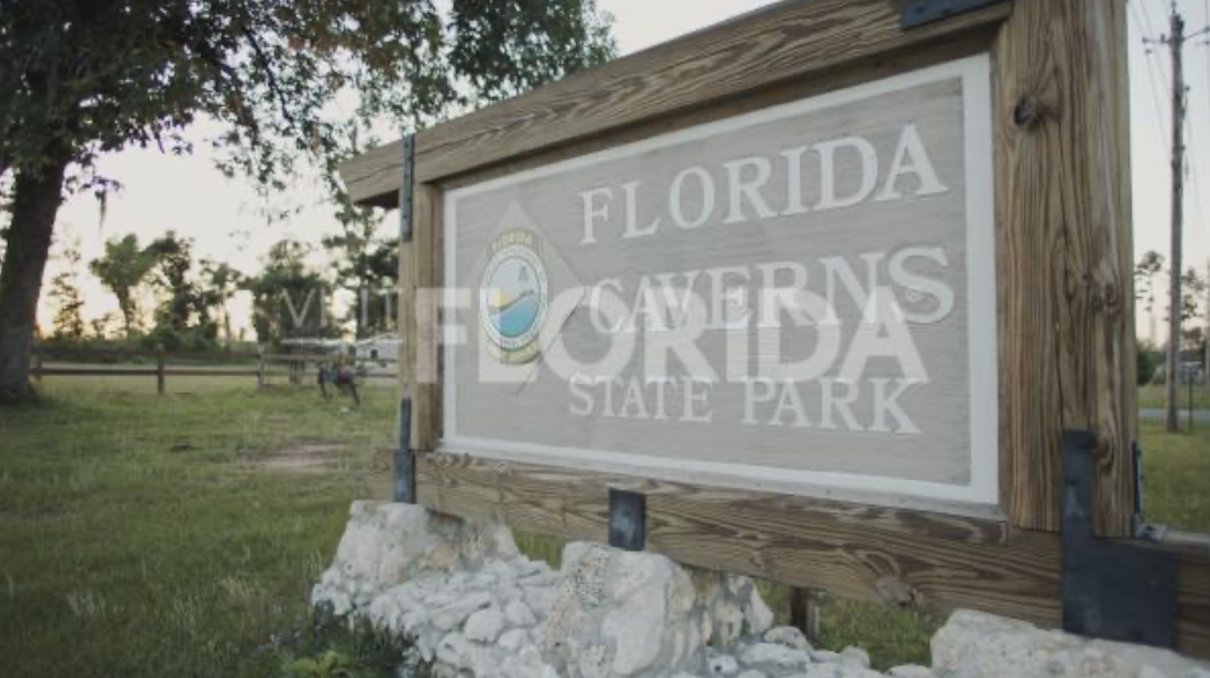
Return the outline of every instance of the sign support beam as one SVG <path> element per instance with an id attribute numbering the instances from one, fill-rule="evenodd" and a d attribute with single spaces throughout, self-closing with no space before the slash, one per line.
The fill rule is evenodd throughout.
<path id="1" fill-rule="evenodd" d="M 411 363 L 414 352 L 411 348 L 415 341 L 413 329 L 415 324 L 409 320 L 415 316 L 414 296 L 406 293 L 414 290 L 410 282 L 415 266 L 411 245 L 413 237 L 414 200 L 415 135 L 404 135 L 402 147 L 403 154 L 401 186 L 399 192 L 400 220 L 400 281 L 401 289 L 398 326 L 401 340 L 400 363 L 402 395 L 399 406 L 399 438 L 394 457 L 394 501 L 412 504 L 417 503 L 415 475 L 415 455 L 411 445 L 413 422 L 412 392 L 415 373 Z"/>

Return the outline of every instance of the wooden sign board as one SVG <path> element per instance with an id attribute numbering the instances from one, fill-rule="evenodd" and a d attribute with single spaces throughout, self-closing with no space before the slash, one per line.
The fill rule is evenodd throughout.
<path id="1" fill-rule="evenodd" d="M 400 141 L 362 154 L 340 169 L 350 194 L 359 204 L 392 207 L 408 194 L 415 239 L 401 244 L 401 370 L 405 468 L 417 501 L 435 510 L 569 539 L 606 540 L 611 490 L 644 494 L 647 548 L 689 565 L 745 574 L 846 596 L 941 608 L 969 607 L 1057 626 L 1064 600 L 1062 439 L 1066 430 L 1092 431 L 1096 442 L 1091 513 L 1097 534 L 1130 544 L 1135 517 L 1135 409 L 1125 1 L 1022 0 L 951 4 L 912 0 L 808 0 L 783 2 L 417 133 L 412 173 Z M 1210 657 L 1210 557 L 1204 544 L 1183 543 L 1176 592 L 1178 649 Z M 920 27 L 913 9 L 944 18 Z"/>
<path id="2" fill-rule="evenodd" d="M 975 513 L 998 504 L 997 355 L 990 81 L 989 59 L 975 56 L 686 129 L 460 188 L 444 195 L 448 324 L 461 328 L 445 348 L 443 449 L 476 455 L 893 504 L 931 505 Z"/>

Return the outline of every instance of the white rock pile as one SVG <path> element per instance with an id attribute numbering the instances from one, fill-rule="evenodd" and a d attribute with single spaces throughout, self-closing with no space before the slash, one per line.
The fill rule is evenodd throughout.
<path id="1" fill-rule="evenodd" d="M 357 502 L 333 564 L 313 591 L 312 601 L 338 614 L 367 618 L 374 626 L 411 639 L 421 659 L 433 663 L 435 677 L 461 678 L 879 678 L 864 651 L 854 647 L 835 652 L 813 649 L 797 628 L 772 626 L 773 616 L 749 578 L 686 569 L 659 555 L 626 552 L 584 542 L 566 546 L 560 571 L 519 554 L 509 530 L 435 515 L 416 506 Z M 987 615 L 959 612 L 933 640 L 934 667 L 900 666 L 884 675 L 898 678 L 1210 678 L 1210 672 L 1174 654 L 1149 650 L 1139 655 L 1126 646 L 1096 644 Z"/>

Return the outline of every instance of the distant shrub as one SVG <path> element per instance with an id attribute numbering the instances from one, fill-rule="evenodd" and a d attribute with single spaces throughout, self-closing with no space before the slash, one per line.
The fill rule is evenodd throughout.
<path id="1" fill-rule="evenodd" d="M 1137 384 L 1140 386 L 1150 384 L 1155 377 L 1158 369 L 1163 361 L 1161 353 L 1145 345 L 1140 345 L 1137 354 Z"/>

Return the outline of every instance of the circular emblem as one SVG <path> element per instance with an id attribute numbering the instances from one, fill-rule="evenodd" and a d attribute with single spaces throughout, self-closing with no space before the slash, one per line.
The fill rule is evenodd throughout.
<path id="1" fill-rule="evenodd" d="M 548 307 L 548 283 L 546 271 L 541 257 L 539 236 L 530 230 L 517 229 L 503 232 L 489 245 L 489 257 L 483 276 L 480 291 L 480 320 L 491 353 L 502 362 L 508 364 L 523 364 L 531 361 L 539 355 L 539 336 Z"/>

